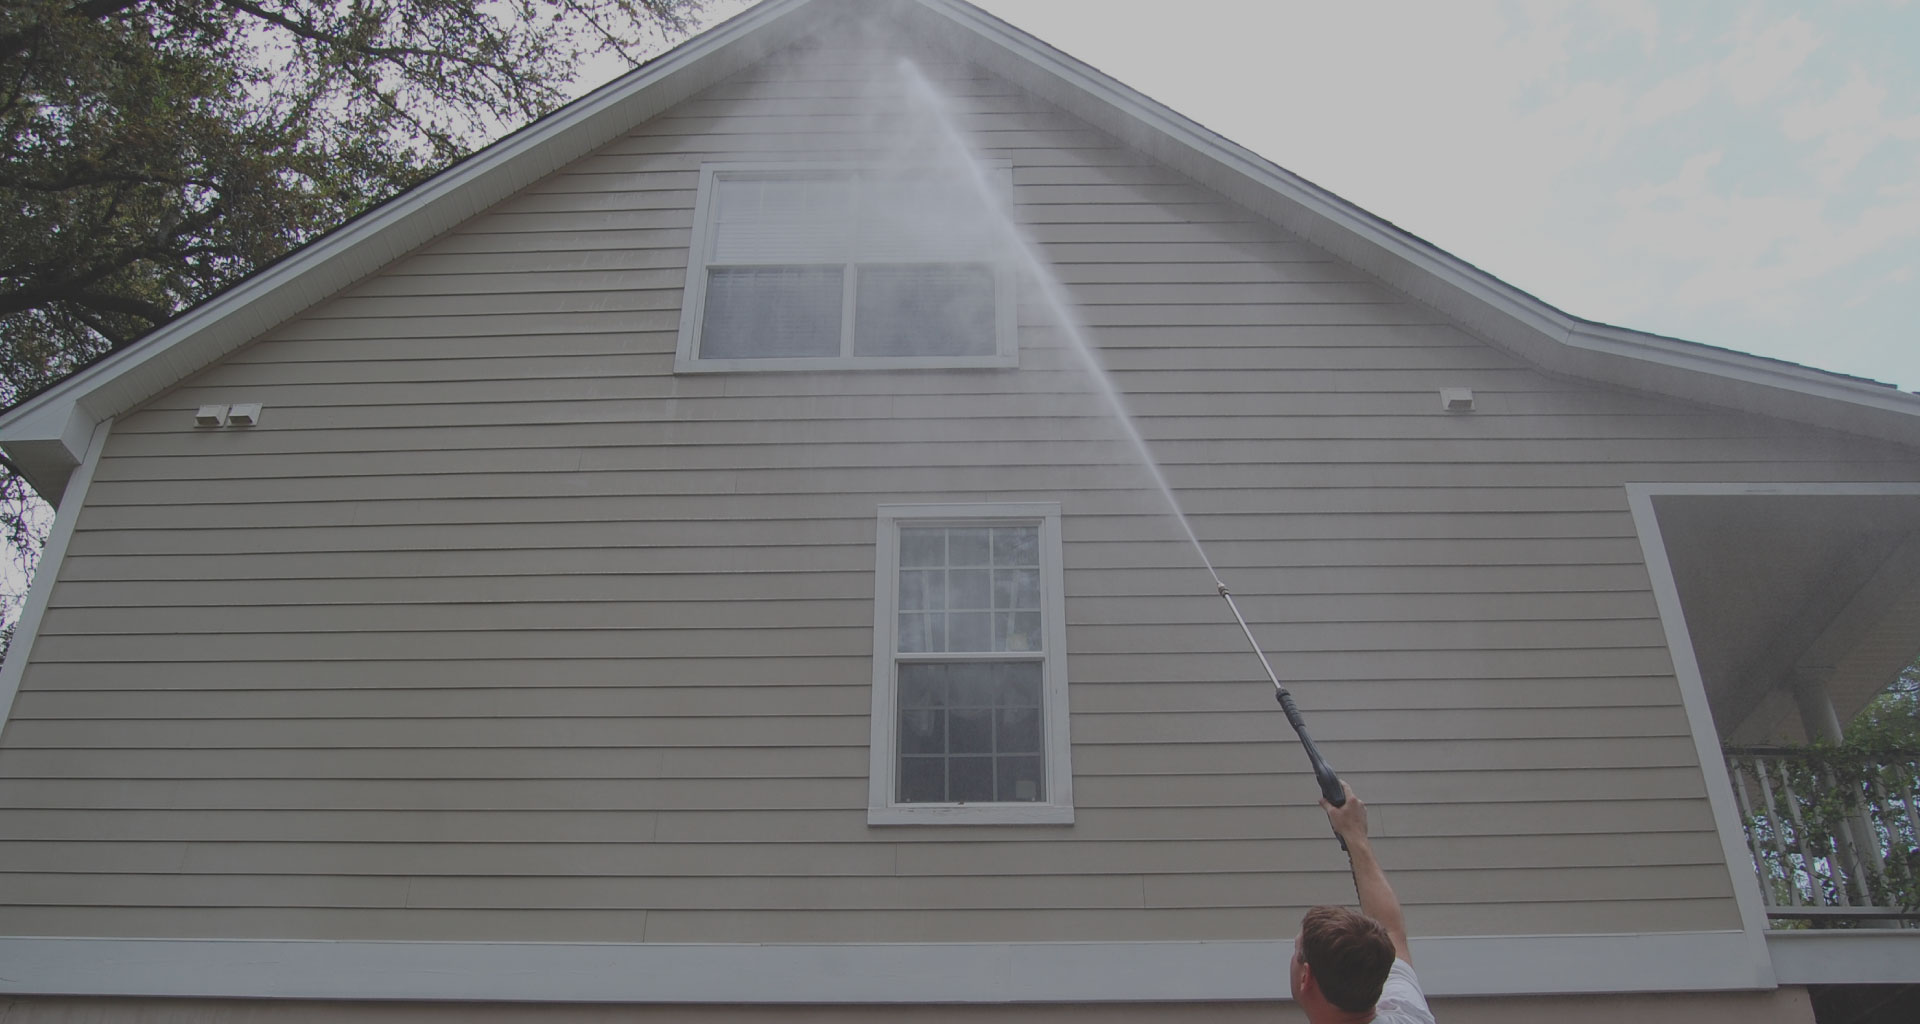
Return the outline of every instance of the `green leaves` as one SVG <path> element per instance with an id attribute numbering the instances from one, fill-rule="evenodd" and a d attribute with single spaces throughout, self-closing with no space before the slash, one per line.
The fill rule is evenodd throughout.
<path id="1" fill-rule="evenodd" d="M 690 29 L 703 0 L 92 0 L 17 0 L 0 15 L 0 120 L 9 140 L 0 169 L 0 405 L 9 405 L 110 347 L 117 347 L 504 132 L 561 104 L 583 59 L 612 49 L 636 60 L 648 44 Z"/>

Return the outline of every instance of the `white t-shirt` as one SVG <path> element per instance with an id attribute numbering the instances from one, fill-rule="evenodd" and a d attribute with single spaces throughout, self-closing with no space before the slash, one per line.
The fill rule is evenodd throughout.
<path id="1" fill-rule="evenodd" d="M 1395 958 L 1376 1006 L 1374 1024 L 1435 1024 L 1435 1019 L 1424 997 L 1413 969 L 1406 961 Z"/>

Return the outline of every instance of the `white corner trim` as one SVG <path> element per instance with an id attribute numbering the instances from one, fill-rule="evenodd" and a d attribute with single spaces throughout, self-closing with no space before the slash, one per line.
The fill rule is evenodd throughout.
<path id="1" fill-rule="evenodd" d="M 4 664 L 0 664 L 0 726 L 9 716 L 63 560 L 75 529 L 76 521 L 83 511 L 85 498 L 113 423 L 111 418 L 94 425 L 82 462 L 69 479 L 57 510 L 52 530 L 43 549 Z"/>
<path id="2" fill-rule="evenodd" d="M 1771 975 L 1771 962 L 1766 951 L 1765 935 L 1769 927 L 1758 880 L 1745 839 L 1717 733 L 1654 505 L 1653 496 L 1665 492 L 1663 485 L 1626 484 L 1628 500 L 1674 670 L 1709 803 L 1742 924 L 1742 934 L 1754 959 Z"/>
<path id="3" fill-rule="evenodd" d="M 1849 929 L 1839 930 L 1775 931 L 1767 935 L 1767 945 L 1779 984 L 1920 984 L 1920 929 Z"/>
<path id="4" fill-rule="evenodd" d="M 1286 1000 L 1291 941 L 1257 941 L 689 945 L 661 944 L 508 943 L 0 937 L 0 995 L 747 1004 L 954 1004 Z M 1411 949 L 1426 992 L 1434 997 L 1749 990 L 1774 987 L 1766 961 L 1753 962 L 1740 932 L 1414 938 Z"/>

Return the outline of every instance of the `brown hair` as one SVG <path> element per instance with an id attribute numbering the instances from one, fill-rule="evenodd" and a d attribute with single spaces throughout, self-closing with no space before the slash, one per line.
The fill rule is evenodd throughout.
<path id="1" fill-rule="evenodd" d="M 1299 954 L 1323 995 L 1336 1007 L 1353 1013 L 1374 1009 L 1396 955 L 1391 937 L 1379 922 L 1357 911 L 1338 906 L 1320 906 L 1309 909 L 1302 919 Z"/>

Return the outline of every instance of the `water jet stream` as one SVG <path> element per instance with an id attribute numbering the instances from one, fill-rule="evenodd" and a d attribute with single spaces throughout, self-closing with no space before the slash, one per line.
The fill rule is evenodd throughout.
<path id="1" fill-rule="evenodd" d="M 1006 250 L 1017 255 L 1027 278 L 1039 288 L 1042 297 L 1146 470 L 1246 636 L 1275 689 L 1276 698 L 1306 752 L 1324 799 L 1336 806 L 1345 804 L 1344 786 L 1307 734 L 1303 719 L 1286 687 L 1282 684 L 1204 548 L 1162 470 L 1125 405 L 1124 399 L 1089 341 L 1062 284 L 1049 269 L 1036 244 L 1007 215 L 989 217 Z M 971 193 L 985 211 L 998 211 L 1000 205 L 996 191 L 986 174 L 979 157 L 959 129 L 948 102 L 910 58 L 902 57 L 897 65 L 910 100 L 920 106 L 936 129 L 943 165 L 959 168 Z"/>

